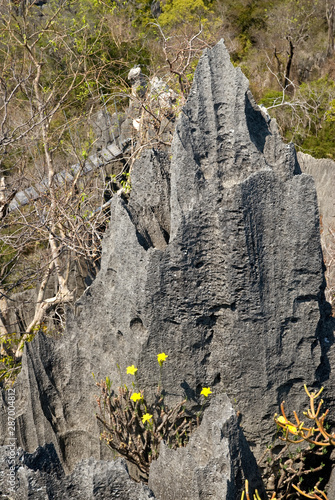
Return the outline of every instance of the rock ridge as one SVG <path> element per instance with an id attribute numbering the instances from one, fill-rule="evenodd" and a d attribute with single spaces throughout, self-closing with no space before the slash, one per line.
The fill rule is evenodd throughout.
<path id="1" fill-rule="evenodd" d="M 170 158 L 166 152 L 146 151 L 132 171 L 132 192 L 128 203 L 116 197 L 112 200 L 110 225 L 104 239 L 101 269 L 96 279 L 68 315 L 66 331 L 59 341 L 40 334 L 25 347 L 21 374 L 16 381 L 18 445 L 31 454 L 46 443 L 52 443 L 66 473 L 73 471 L 77 463 L 84 459 L 108 460 L 113 456 L 99 443 L 99 429 L 94 415 L 96 387 L 92 375 L 98 380 L 109 376 L 117 385 L 119 381 L 118 363 L 123 374 L 127 365 L 138 366 L 139 385 L 149 395 L 155 391 L 159 377 L 157 352 L 170 354 L 163 371 L 163 381 L 168 401 L 173 402 L 186 393 L 191 405 L 203 386 L 210 386 L 216 395 L 227 393 L 240 413 L 243 432 L 257 457 L 273 434 L 273 415 L 284 398 L 298 412 L 306 407 L 303 384 L 314 387 L 321 383 L 334 388 L 334 376 L 329 357 L 333 336 L 326 347 L 323 321 L 324 282 L 319 230 L 319 215 L 314 182 L 311 176 L 301 173 L 293 145 L 283 144 L 274 121 L 265 119 L 250 93 L 247 80 L 239 69 L 233 68 L 223 41 L 212 49 L 205 51 L 198 64 L 191 92 L 176 127 Z M 6 395 L 3 391 L 0 403 L 1 442 L 6 439 Z M 328 402 L 333 409 L 334 402 L 332 394 Z"/>

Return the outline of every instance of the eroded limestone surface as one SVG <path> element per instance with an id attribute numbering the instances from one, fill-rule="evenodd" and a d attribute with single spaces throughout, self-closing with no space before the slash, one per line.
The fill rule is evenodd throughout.
<path id="1" fill-rule="evenodd" d="M 155 151 L 147 151 L 134 167 L 132 174 L 132 193 L 128 204 L 118 197 L 112 200 L 110 225 L 104 240 L 101 270 L 95 281 L 78 302 L 74 313 L 69 312 L 66 333 L 57 340 L 40 335 L 25 347 L 22 371 L 16 383 L 18 444 L 29 452 L 46 443 L 53 443 L 65 471 L 70 472 L 80 460 L 92 456 L 98 459 L 111 457 L 99 443 L 99 431 L 94 414 L 96 389 L 92 374 L 98 379 L 108 376 L 119 384 L 118 363 L 125 374 L 126 365 L 135 364 L 138 368 L 140 386 L 149 394 L 156 389 L 159 373 L 157 353 L 164 352 L 170 355 L 163 369 L 163 384 L 171 402 L 186 392 L 190 400 L 206 385 L 218 396 L 226 392 L 241 416 L 241 426 L 256 455 L 273 433 L 273 415 L 283 399 L 298 411 L 307 406 L 302 384 L 332 386 L 334 377 L 328 357 L 334 336 L 326 337 L 322 325 L 325 312 L 323 294 L 324 285 L 316 194 L 312 177 L 301 173 L 293 146 L 282 143 L 275 123 L 264 118 L 248 89 L 248 82 L 240 70 L 233 67 L 224 43 L 220 42 L 216 47 L 205 52 L 199 62 L 190 96 L 182 112 L 174 134 L 171 156 Z M 1 438 L 5 440 L 6 416 L 1 408 Z"/>

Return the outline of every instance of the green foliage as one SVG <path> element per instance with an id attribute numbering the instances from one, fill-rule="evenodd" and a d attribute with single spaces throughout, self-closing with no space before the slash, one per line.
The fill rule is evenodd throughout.
<path id="1" fill-rule="evenodd" d="M 123 189 L 126 194 L 128 194 L 131 190 L 131 186 L 130 173 L 128 172 L 124 174 L 123 173 L 123 177 L 120 182 Z"/>
<path id="2" fill-rule="evenodd" d="M 0 339 L 3 345 L 3 352 L 1 357 L 0 355 L 0 386 L 7 387 L 11 386 L 15 379 L 21 368 L 21 361 L 18 362 L 15 358 L 14 354 L 17 341 L 16 339 L 17 335 L 15 332 L 5 338 Z"/>
<path id="3" fill-rule="evenodd" d="M 203 0 L 168 0 L 163 7 L 163 12 L 159 18 L 159 22 L 162 27 L 169 27 L 183 23 L 191 23 L 195 22 L 199 24 L 199 20 L 204 23 L 209 12 L 209 8 L 205 4 Z"/>
<path id="4" fill-rule="evenodd" d="M 234 8 L 233 16 L 235 16 L 235 22 L 239 27 L 242 33 L 251 40 L 252 38 L 251 29 L 255 27 L 259 29 L 265 29 L 266 12 L 265 3 L 264 1 L 262 7 L 262 2 L 252 1 L 244 5 L 244 2 L 240 2 L 234 3 Z M 270 7 L 270 3 L 266 2 L 267 7 Z"/>
<path id="5" fill-rule="evenodd" d="M 151 8 L 152 0 L 135 0 L 135 9 L 133 6 L 131 13 L 132 22 L 133 26 L 140 29 L 140 35 L 143 36 L 148 32 L 148 24 L 154 21 L 154 19 L 151 12 Z"/>
<path id="6" fill-rule="evenodd" d="M 267 90 L 259 101 L 259 103 L 264 105 L 264 106 L 268 108 L 272 106 L 274 106 L 278 104 L 282 101 L 283 96 L 283 92 L 272 89 L 271 90 Z"/>
<path id="7" fill-rule="evenodd" d="M 15 354 L 18 342 L 18 334 L 15 332 L 8 335 L 3 336 L 0 340 L 3 346 L 3 353 L 0 357 L 0 386 L 8 387 L 12 385 L 21 369 L 21 360 L 16 359 Z M 47 329 L 46 324 L 42 323 L 33 328 L 31 334 L 26 338 L 26 342 L 31 342 L 37 333 L 40 332 L 47 333 Z"/>
<path id="8" fill-rule="evenodd" d="M 294 140 L 297 147 L 301 151 L 309 154 L 316 158 L 328 158 L 335 159 L 335 146 L 334 142 L 335 128 L 333 123 L 327 123 L 326 121 L 315 136 L 313 133 L 304 134 L 304 133 L 294 135 Z"/>
<path id="9" fill-rule="evenodd" d="M 317 158 L 335 158 L 335 145 L 333 140 L 335 132 L 334 106 L 335 100 L 335 84 L 333 80 L 326 76 L 319 79 L 304 83 L 297 87 L 293 95 L 289 94 L 273 89 L 267 89 L 262 95 L 259 102 L 267 107 L 269 111 L 277 120 L 282 133 L 287 141 L 292 141 L 298 149 Z"/>
<path id="10" fill-rule="evenodd" d="M 237 45 L 238 49 L 233 50 L 232 57 L 234 61 L 241 61 L 247 56 L 249 51 L 255 44 L 255 33 L 258 31 L 265 31 L 267 28 L 267 13 L 274 3 L 263 0 L 259 1 L 255 0 L 248 1 L 244 0 L 228 0 L 228 2 L 219 1 L 218 3 L 221 3 L 225 5 L 227 16 L 235 33 L 239 44 Z"/>
<path id="11" fill-rule="evenodd" d="M 334 142 L 335 124 L 333 120 L 329 119 L 332 112 L 332 104 L 335 98 L 335 83 L 327 76 L 308 83 L 303 83 L 299 88 L 297 94 L 297 101 L 305 104 L 299 110 L 300 122 L 292 131 L 286 134 L 293 140 L 299 149 L 312 155 L 317 158 L 327 157 L 331 158 L 335 158 L 335 146 Z"/>
<path id="12" fill-rule="evenodd" d="M 326 112 L 326 122 L 330 123 L 335 121 L 335 99 L 334 99 L 329 102 L 329 107 L 327 111 Z"/>
<path id="13" fill-rule="evenodd" d="M 4 282 L 6 280 L 6 276 L 14 265 L 17 254 L 17 251 L 10 245 L 6 243 L 1 239 L 0 240 L 0 258 L 1 274 L 1 278 Z M 9 231 L 4 229 L 3 228 L 3 233 L 7 233 Z"/>

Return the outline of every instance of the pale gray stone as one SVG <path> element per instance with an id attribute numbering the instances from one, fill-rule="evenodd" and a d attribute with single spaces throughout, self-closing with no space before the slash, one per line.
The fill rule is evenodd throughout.
<path id="1" fill-rule="evenodd" d="M 66 476 L 53 445 L 46 445 L 37 449 L 32 455 L 18 449 L 15 467 L 15 494 L 8 489 L 7 477 L 8 473 L 8 455 L 5 447 L 0 447 L 0 461 L 3 465 L 2 469 L 4 478 L 0 483 L 0 497 L 5 499 L 7 496 L 23 500 L 102 500 L 106 499 L 113 500 L 149 500 L 155 498 L 147 486 L 135 482 L 130 479 L 125 460 L 119 459 L 111 462 L 96 460 L 92 458 L 84 460 L 77 464 L 73 472 Z"/>
<path id="2" fill-rule="evenodd" d="M 324 258 L 327 268 L 326 276 L 327 280 L 327 289 L 326 294 L 327 298 L 332 304 L 335 312 L 335 200 L 335 161 L 328 159 L 316 159 L 309 155 L 299 152 L 298 157 L 302 171 L 312 176 L 315 182 L 318 198 L 318 203 L 320 216 L 321 236 L 321 241 Z"/>
<path id="3" fill-rule="evenodd" d="M 16 382 L 18 444 L 30 453 L 46 443 L 53 443 L 65 472 L 70 473 L 84 458 L 106 459 L 111 457 L 99 441 L 99 430 L 94 413 L 96 389 L 92 371 L 98 380 L 108 375 L 117 386 L 120 382 L 118 363 L 125 383 L 131 384 L 131 378 L 125 375 L 127 365 L 138 366 L 138 385 L 149 396 L 156 391 L 159 378 L 158 353 L 164 352 L 170 355 L 161 372 L 167 401 L 172 403 L 187 394 L 190 406 L 197 405 L 201 388 L 209 385 L 216 396 L 226 393 L 239 411 L 245 435 L 257 458 L 274 432 L 273 416 L 282 400 L 299 412 L 307 407 L 303 384 L 313 387 L 321 384 L 332 387 L 334 377 L 326 338 L 333 344 L 333 335 L 323 329 L 326 313 L 319 227 L 319 215 L 314 182 L 311 176 L 301 173 L 293 145 L 282 143 L 274 120 L 267 122 L 250 94 L 247 79 L 232 64 L 222 41 L 200 59 L 189 99 L 181 114 L 174 136 L 171 162 L 168 154 L 149 151 L 132 167 L 132 194 L 128 203 L 118 197 L 112 198 L 110 226 L 104 238 L 101 272 L 68 316 L 66 333 L 57 341 L 40 334 L 25 347 L 22 371 Z M 0 440 L 6 437 L 6 398 L 0 399 Z M 335 408 L 331 391 L 327 407 Z"/>
<path id="4" fill-rule="evenodd" d="M 158 460 L 152 463 L 150 468 L 149 485 L 157 498 L 168 500 L 182 499 L 193 500 L 235 500 L 240 498 L 245 484 L 245 479 L 249 479 L 250 491 L 257 489 L 262 498 L 265 493 L 260 477 L 256 461 L 251 452 L 239 427 L 236 415 L 227 396 L 223 395 L 215 400 L 205 412 L 203 420 L 199 428 L 192 434 L 186 447 L 171 451 L 162 441 Z"/>

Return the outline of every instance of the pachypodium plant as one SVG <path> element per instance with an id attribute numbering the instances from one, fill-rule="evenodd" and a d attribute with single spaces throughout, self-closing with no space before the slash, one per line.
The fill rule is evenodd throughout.
<path id="1" fill-rule="evenodd" d="M 303 421 L 301 422 L 296 412 L 293 412 L 296 423 L 293 423 L 289 421 L 285 413 L 284 406 L 285 401 L 281 405 L 281 409 L 282 415 L 279 416 L 275 414 L 274 419 L 277 424 L 285 430 L 285 437 L 280 439 L 296 444 L 305 441 L 318 446 L 326 447 L 331 446 L 335 446 L 335 433 L 330 433 L 326 430 L 325 423 L 325 419 L 330 410 L 327 410 L 321 414 L 321 409 L 324 401 L 320 400 L 316 410 L 315 405 L 315 401 L 321 394 L 323 390 L 323 386 L 317 393 L 310 393 L 305 384 L 304 388 L 310 400 L 310 409 L 303 413 L 307 419 L 308 419 L 314 423 L 310 426 L 305 426 Z M 290 434 L 294 435 L 295 439 L 290 439 Z"/>
<path id="2" fill-rule="evenodd" d="M 247 479 L 245 482 L 245 489 L 242 493 L 241 500 L 258 500 L 262 500 L 259 494 L 257 489 L 256 488 L 254 495 L 253 493 L 252 499 L 249 493 L 249 484 Z M 276 499 L 276 495 L 274 492 L 270 500 L 278 500 Z"/>
<path id="3" fill-rule="evenodd" d="M 293 412 L 295 423 L 291 422 L 287 417 L 284 408 L 284 401 L 281 405 L 281 416 L 275 414 L 274 419 L 276 423 L 283 431 L 283 435 L 280 439 L 288 443 L 292 443 L 296 445 L 300 443 L 307 442 L 314 448 L 323 450 L 326 452 L 327 448 L 335 446 L 335 433 L 328 433 L 327 426 L 325 420 L 329 410 L 322 413 L 322 406 L 324 402 L 322 398 L 316 406 L 315 400 L 320 397 L 323 387 L 317 392 L 309 392 L 307 386 L 303 385 L 310 402 L 310 408 L 304 413 L 305 419 L 309 420 L 310 425 L 305 425 L 304 421 L 301 421 L 295 411 Z M 292 482 L 292 487 L 301 495 L 306 498 L 317 500 L 329 500 L 326 494 L 318 488 L 318 484 L 314 486 L 313 491 L 308 493 L 304 491 L 297 485 Z"/>
<path id="4" fill-rule="evenodd" d="M 293 411 L 294 421 L 288 418 L 284 408 L 285 401 L 281 405 L 281 415 L 274 414 L 274 420 L 280 433 L 279 438 L 282 445 L 278 446 L 278 440 L 268 447 L 258 463 L 263 471 L 263 478 L 268 494 L 266 498 L 270 500 L 295 500 L 299 498 L 307 498 L 313 500 L 331 500 L 322 489 L 326 482 L 331 470 L 329 458 L 332 448 L 335 444 L 335 433 L 330 433 L 326 418 L 329 411 L 322 411 L 323 399 L 316 403 L 322 392 L 323 388 L 316 392 L 309 392 L 306 386 L 304 386 L 306 393 L 309 398 L 309 408 L 304 414 L 304 422 L 298 417 L 297 412 Z M 247 480 L 240 500 L 264 500 L 264 496 L 259 494 L 256 489 L 252 496 L 249 492 L 249 484 Z"/>
<path id="5" fill-rule="evenodd" d="M 181 401 L 171 408 L 167 406 L 164 400 L 164 393 L 162 385 L 162 376 L 163 366 L 168 357 L 166 353 L 158 353 L 157 358 L 160 369 L 160 376 L 154 402 L 149 404 L 145 397 L 144 391 L 138 388 L 137 377 L 137 368 L 133 365 L 127 367 L 127 375 L 134 377 L 131 383 L 131 389 L 125 383 L 119 387 L 116 392 L 112 390 L 110 379 L 103 380 L 96 384 L 100 389 L 100 395 L 96 398 L 100 412 L 96 417 L 103 424 L 104 430 L 100 438 L 105 441 L 108 446 L 137 466 L 144 481 L 148 478 L 149 468 L 152 461 L 158 458 L 160 442 L 163 440 L 168 447 L 175 449 L 186 445 L 193 430 L 199 425 L 200 419 L 199 413 L 195 414 L 187 411 L 185 406 L 187 399 Z M 209 387 L 202 389 L 201 394 L 206 400 L 212 392 Z M 204 407 L 204 403 L 201 408 L 201 413 Z"/>

